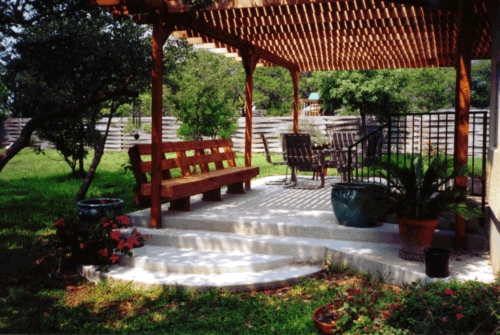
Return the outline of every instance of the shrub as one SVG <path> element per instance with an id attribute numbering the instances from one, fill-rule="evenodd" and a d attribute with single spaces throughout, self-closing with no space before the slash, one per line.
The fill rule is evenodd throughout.
<path id="1" fill-rule="evenodd" d="M 85 222 L 75 218 L 61 218 L 54 223 L 60 242 L 61 250 L 66 253 L 70 252 L 72 257 L 76 262 L 84 264 L 93 264 L 98 265 L 98 271 L 107 271 L 109 265 L 118 263 L 121 255 L 133 256 L 131 250 L 144 244 L 144 238 L 149 238 L 149 235 L 144 236 L 134 228 L 129 236 L 118 229 L 123 228 L 127 228 L 130 224 L 130 219 L 123 215 L 114 217 L 105 217 L 98 221 L 93 221 Z"/>

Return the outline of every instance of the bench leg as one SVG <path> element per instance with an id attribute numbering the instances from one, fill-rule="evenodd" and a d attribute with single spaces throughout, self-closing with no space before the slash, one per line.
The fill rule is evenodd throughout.
<path id="1" fill-rule="evenodd" d="M 227 192 L 225 193 L 232 194 L 244 194 L 245 192 L 243 186 L 243 181 L 241 182 L 239 182 L 231 184 L 227 186 Z"/>
<path id="2" fill-rule="evenodd" d="M 140 194 L 140 191 L 139 186 L 135 185 L 133 189 L 134 193 L 134 199 L 136 204 L 140 206 L 146 207 L 150 207 L 151 205 L 151 201 L 150 197 L 144 196 Z"/>
<path id="3" fill-rule="evenodd" d="M 170 201 L 170 205 L 169 210 L 176 211 L 190 211 L 190 197 L 186 197 L 182 198 L 173 200 Z"/>
<path id="4" fill-rule="evenodd" d="M 203 194 L 202 200 L 205 201 L 222 201 L 221 194 L 221 188 L 216 188 L 216 189 L 205 192 Z"/>

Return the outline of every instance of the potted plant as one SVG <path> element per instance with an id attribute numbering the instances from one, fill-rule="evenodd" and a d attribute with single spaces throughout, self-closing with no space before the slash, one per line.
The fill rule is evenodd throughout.
<path id="1" fill-rule="evenodd" d="M 313 314 L 313 319 L 317 328 L 321 333 L 328 334 L 367 333 L 367 327 L 371 321 L 377 318 L 379 314 L 374 306 L 381 294 L 372 288 L 368 287 L 363 288 L 354 286 L 346 289 L 337 286 L 338 296 L 331 302 L 317 308 Z"/>
<path id="2" fill-rule="evenodd" d="M 459 214 L 466 219 L 481 214 L 480 210 L 472 205 L 467 201 L 465 191 L 455 185 L 454 180 L 457 176 L 465 176 L 470 174 L 468 167 L 455 168 L 453 159 L 439 154 L 432 157 L 416 154 L 411 156 L 407 164 L 399 164 L 395 162 L 386 162 L 380 163 L 384 169 L 382 174 L 388 181 L 388 205 L 396 214 L 403 246 L 399 253 L 400 258 L 424 262 L 425 250 L 430 246 L 435 229 L 440 220 L 437 214 L 451 212 Z"/>
<path id="3" fill-rule="evenodd" d="M 130 227 L 130 219 L 125 215 L 104 217 L 99 220 L 82 220 L 72 217 L 62 218 L 54 222 L 55 228 L 60 241 L 60 246 L 63 254 L 70 253 L 73 260 L 79 264 L 88 265 L 98 265 L 97 271 L 107 271 L 109 265 L 120 263 L 119 262 L 121 255 L 133 256 L 131 250 L 143 246 L 145 241 L 150 235 L 143 236 L 135 227 L 130 233 L 121 229 Z"/>

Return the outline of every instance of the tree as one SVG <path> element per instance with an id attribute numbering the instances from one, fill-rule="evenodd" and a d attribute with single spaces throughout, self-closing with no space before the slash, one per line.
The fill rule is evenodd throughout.
<path id="1" fill-rule="evenodd" d="M 254 103 L 258 109 L 266 109 L 268 116 L 275 116 L 290 115 L 293 108 L 293 89 L 291 76 L 289 70 L 277 66 L 273 67 L 257 68 L 254 73 L 253 86 L 254 86 L 253 95 L 253 99 Z"/>
<path id="2" fill-rule="evenodd" d="M 185 69 L 179 75 L 175 82 L 179 90 L 171 95 L 170 100 L 173 104 L 173 113 L 182 123 L 178 131 L 179 135 L 187 139 L 194 139 L 198 140 L 204 137 L 214 137 L 229 138 L 236 130 L 236 107 L 234 103 L 234 92 L 232 88 L 232 81 L 239 65 L 231 59 L 202 50 L 198 50 L 195 57 L 188 60 Z"/>
<path id="3" fill-rule="evenodd" d="M 362 127 L 365 128 L 367 115 L 372 115 L 381 120 L 385 120 L 389 114 L 398 113 L 405 113 L 408 109 L 408 103 L 402 94 L 402 88 L 405 84 L 405 76 L 402 70 L 370 70 L 366 71 L 348 71 L 318 72 L 313 75 L 318 82 L 320 96 L 324 102 L 325 108 L 336 109 L 343 107 L 350 113 L 359 113 L 362 120 Z"/>
<path id="4" fill-rule="evenodd" d="M 57 150 L 64 160 L 70 167 L 72 171 L 72 176 L 77 177 L 84 177 L 85 173 L 84 166 L 84 160 L 88 153 L 88 149 L 86 149 L 92 145 L 92 140 L 83 119 L 72 117 L 53 120 L 43 126 L 37 131 L 37 135 L 43 140 L 47 140 L 54 144 Z"/>
<path id="5" fill-rule="evenodd" d="M 448 108 L 454 106 L 456 73 L 453 68 L 424 68 L 420 69 L 407 69 L 403 71 L 408 78 L 407 83 L 403 89 L 403 95 L 409 100 L 410 106 L 410 111 L 417 112 L 428 112 L 437 110 L 441 108 Z"/>
<path id="6" fill-rule="evenodd" d="M 18 138 L 11 147 L 0 155 L 0 171 L 15 154 L 29 145 L 30 138 L 34 131 L 51 121 L 72 116 L 83 116 L 88 109 L 107 101 L 121 97 L 136 96 L 138 89 L 143 88 L 150 83 L 150 46 L 144 42 L 144 30 L 134 24 L 130 18 L 115 18 L 99 7 L 90 7 L 86 1 L 72 0 L 13 1 L 1 0 L 0 8 L 8 9 L 0 15 L 0 20 L 9 26 L 1 29 L 3 37 L 9 34 L 10 38 L 4 39 L 8 52 L 2 54 L 2 61 L 5 65 L 5 75 L 1 77 L 10 97 L 2 106 L 15 116 L 31 117 Z"/>
<path id="7" fill-rule="evenodd" d="M 471 106 L 482 108 L 488 107 L 490 103 L 490 91 L 491 69 L 491 60 L 481 60 L 479 61 L 473 61 L 471 67 Z"/>

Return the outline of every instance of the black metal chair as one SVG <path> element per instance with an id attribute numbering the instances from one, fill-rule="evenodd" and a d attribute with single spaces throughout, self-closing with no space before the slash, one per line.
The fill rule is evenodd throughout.
<path id="1" fill-rule="evenodd" d="M 271 185 L 282 185 L 287 183 L 288 170 L 288 166 L 286 160 L 286 156 L 285 149 L 283 149 L 283 156 L 284 160 L 282 161 L 272 161 L 271 155 L 267 139 L 264 133 L 260 133 L 265 152 L 266 161 L 271 164 L 274 165 L 280 166 L 285 165 L 286 167 L 286 174 L 285 179 L 273 181 L 266 182 L 266 184 Z M 283 137 L 282 140 L 282 147 L 283 145 Z"/>
<path id="2" fill-rule="evenodd" d="M 321 184 L 320 188 L 324 187 L 325 181 L 324 168 L 325 170 L 323 153 L 320 151 L 313 152 L 312 147 L 310 134 L 296 134 L 288 133 L 284 135 L 286 143 L 286 160 L 288 165 L 292 170 L 292 184 L 297 185 L 296 170 L 314 172 L 319 174 L 321 178 Z"/>

